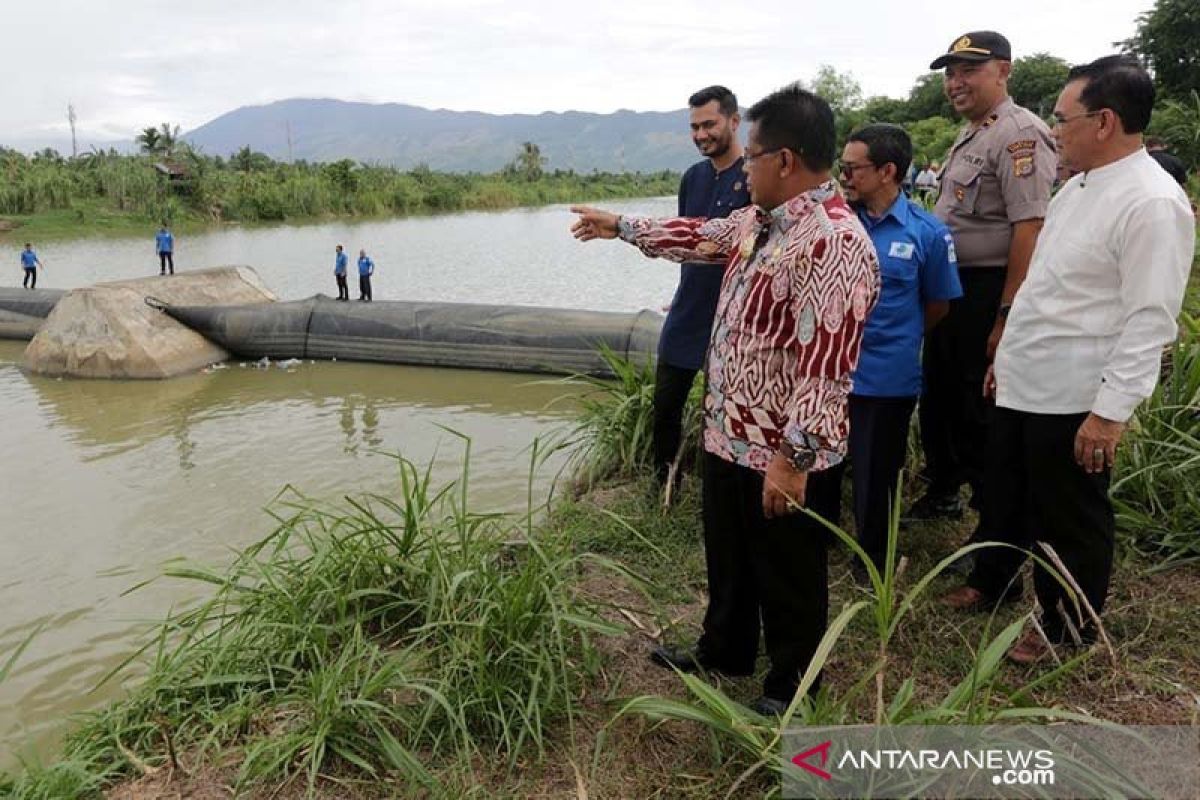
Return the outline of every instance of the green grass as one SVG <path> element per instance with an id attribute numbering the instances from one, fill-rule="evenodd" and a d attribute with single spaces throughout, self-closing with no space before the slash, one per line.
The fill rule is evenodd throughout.
<path id="1" fill-rule="evenodd" d="M 572 451 L 571 465 L 578 487 L 588 487 L 603 481 L 634 479 L 650 470 L 653 457 L 653 424 L 654 364 L 648 359 L 639 363 L 630 362 L 603 346 L 601 355 L 615 379 L 576 376 L 560 382 L 571 388 L 574 400 L 580 408 L 577 421 L 562 437 L 562 445 Z M 683 412 L 683 437 L 681 450 L 676 459 L 679 469 L 696 462 L 703 401 L 703 382 L 698 378 L 694 383 Z"/>
<path id="2" fill-rule="evenodd" d="M 1200 561 L 1200 321 L 1185 313 L 1180 319 L 1180 336 L 1164 363 L 1163 375 L 1151 398 L 1139 407 L 1121 448 L 1111 492 L 1125 544 L 1140 553 L 1160 559 L 1162 568 Z"/>
<path id="3" fill-rule="evenodd" d="M 619 632 L 569 591 L 584 556 L 529 536 L 528 520 L 471 512 L 465 505 L 468 459 L 460 482 L 435 490 L 413 464 L 400 459 L 397 498 L 371 496 L 328 508 L 296 496 L 277 503 L 278 527 L 225 570 L 177 566 L 166 575 L 211 587 L 211 597 L 193 609 L 172 613 L 143 651 L 148 675 L 127 698 L 90 717 L 67 737 L 62 760 L 49 768 L 32 768 L 8 786 L 14 797 L 52 796 L 50 787 L 76 780 L 80 798 L 120 776 L 171 765 L 177 752 L 186 751 L 199 759 L 233 749 L 241 754 L 237 782 L 242 789 L 300 782 L 313 792 L 322 776 L 349 771 L 356 781 L 394 780 L 436 791 L 438 769 L 471 770 L 475 758 L 509 765 L 544 755 L 550 730 L 569 731 L 579 689 L 598 669 L 591 636 Z"/>

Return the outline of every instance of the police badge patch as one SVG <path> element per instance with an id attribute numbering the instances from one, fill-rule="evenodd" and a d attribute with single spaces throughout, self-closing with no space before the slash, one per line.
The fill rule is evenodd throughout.
<path id="1" fill-rule="evenodd" d="M 1026 155 L 1016 156 L 1013 159 L 1013 170 L 1016 177 L 1022 178 L 1031 176 L 1034 172 L 1034 157 L 1032 153 Z"/>

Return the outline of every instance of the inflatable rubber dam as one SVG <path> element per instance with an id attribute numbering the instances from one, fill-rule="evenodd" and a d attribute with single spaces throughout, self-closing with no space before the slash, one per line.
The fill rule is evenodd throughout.
<path id="1" fill-rule="evenodd" d="M 25 366 L 35 373 L 83 377 L 154 378 L 183 373 L 226 358 L 343 360 L 441 367 L 560 374 L 582 373 L 604 377 L 614 375 L 605 354 L 637 362 L 653 357 L 664 317 L 652 311 L 610 312 L 509 305 L 406 301 L 344 302 L 320 295 L 297 301 L 275 302 L 248 267 L 229 267 L 190 273 L 203 290 L 184 291 L 189 273 L 165 279 L 148 278 L 63 292 L 0 290 L 0 338 L 33 338 L 25 353 Z M 173 333 L 181 344 L 151 359 L 129 357 L 129 352 L 153 345 Z M 87 295 L 87 303 L 71 301 L 76 292 Z M 203 341 L 203 348 L 185 338 L 190 336 Z M 219 302 L 224 297 L 243 302 Z"/>

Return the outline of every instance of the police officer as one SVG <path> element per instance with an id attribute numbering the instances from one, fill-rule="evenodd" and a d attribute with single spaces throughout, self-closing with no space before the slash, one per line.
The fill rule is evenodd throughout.
<path id="1" fill-rule="evenodd" d="M 920 421 L 929 487 L 910 513 L 911 518 L 961 517 L 962 509 L 957 492 L 964 481 L 972 485 L 972 506 L 979 508 L 989 406 L 982 393 L 983 381 L 1016 292 L 1024 278 L 1047 209 L 1056 168 L 1055 151 L 1047 124 L 1008 97 L 1007 84 L 1011 71 L 1011 45 L 1005 37 L 993 31 L 977 31 L 958 37 L 946 52 L 931 63 L 930 69 L 944 69 L 944 90 L 954 110 L 966 120 L 944 164 L 934 213 L 948 225 L 954 239 L 963 296 L 951 302 L 949 315 L 926 336 L 923 367 L 926 386 L 920 404 Z"/>
<path id="2" fill-rule="evenodd" d="M 724 271 L 709 264 L 684 264 L 680 268 L 680 279 L 659 339 L 653 410 L 653 455 L 657 478 L 664 483 L 678 452 L 682 435 L 682 414 L 695 377 L 704 363 Z M 704 159 L 692 165 L 682 176 L 678 196 L 678 215 L 686 217 L 722 218 L 751 202 L 743 168 L 743 149 L 737 135 L 740 118 L 736 96 L 727 87 L 715 85 L 696 91 L 689 99 L 691 138 Z"/>

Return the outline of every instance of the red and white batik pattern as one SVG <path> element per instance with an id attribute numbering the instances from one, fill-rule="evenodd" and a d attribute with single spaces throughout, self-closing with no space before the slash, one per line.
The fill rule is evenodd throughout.
<path id="1" fill-rule="evenodd" d="M 784 437 L 798 450 L 815 450 L 817 471 L 836 464 L 844 458 L 848 428 L 847 400 L 866 318 L 879 294 L 879 273 L 876 253 L 864 228 L 830 182 L 789 201 L 768 214 L 752 206 L 721 219 L 678 218 L 663 220 L 623 216 L 620 235 L 649 256 L 726 265 L 708 355 L 704 437 L 706 450 L 741 465 L 764 472 Z"/>

